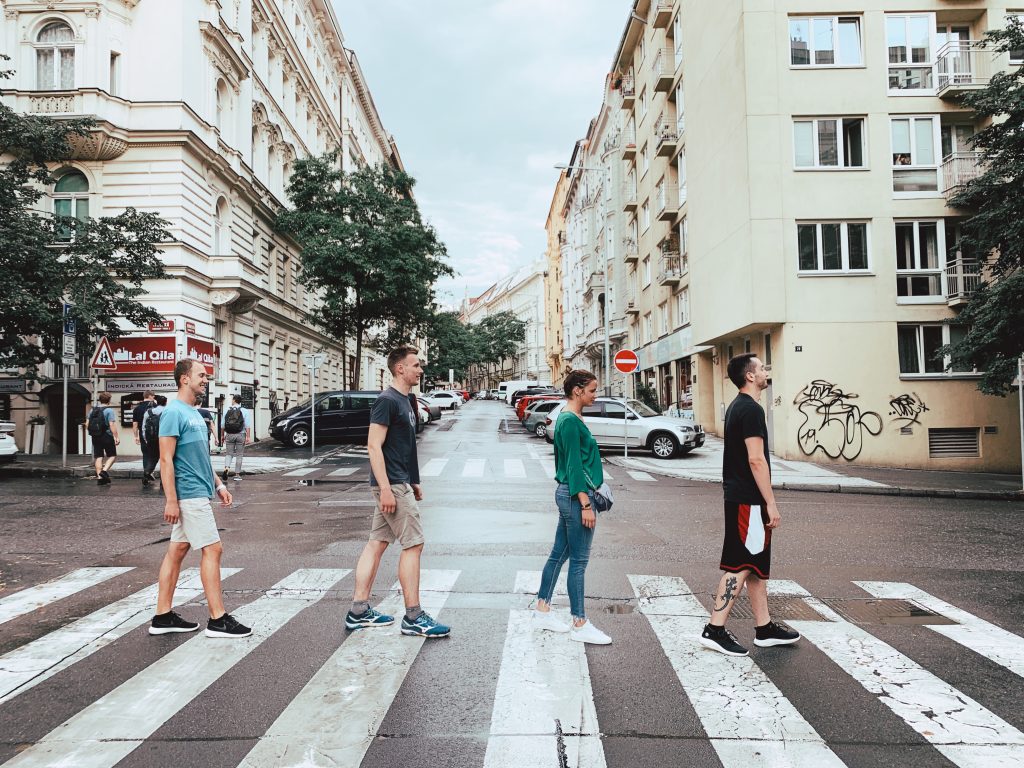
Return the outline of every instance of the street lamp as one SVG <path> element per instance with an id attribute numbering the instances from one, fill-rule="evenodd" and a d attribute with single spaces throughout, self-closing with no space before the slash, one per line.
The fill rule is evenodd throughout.
<path id="1" fill-rule="evenodd" d="M 609 318 L 609 293 L 610 289 L 609 264 L 609 256 L 608 249 L 606 249 L 604 269 L 605 281 L 605 297 L 603 317 L 604 343 L 604 359 L 603 372 L 605 396 L 611 396 L 610 377 L 610 341 Z M 591 167 L 580 165 L 556 164 L 553 168 L 561 170 L 595 171 L 605 174 L 609 189 L 612 182 L 610 170 L 602 167 Z"/>

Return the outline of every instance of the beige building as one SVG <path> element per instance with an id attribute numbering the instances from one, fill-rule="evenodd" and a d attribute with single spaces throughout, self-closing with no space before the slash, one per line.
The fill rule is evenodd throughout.
<path id="1" fill-rule="evenodd" d="M 561 249 L 562 245 L 565 241 L 565 221 L 563 213 L 565 202 L 567 179 L 566 173 L 562 172 L 559 177 L 545 224 L 547 243 L 545 255 L 547 275 L 544 279 L 545 343 L 545 355 L 552 378 L 551 383 L 556 386 L 560 386 L 564 377 L 565 368 L 562 331 L 563 325 L 563 311 Z"/>
<path id="2" fill-rule="evenodd" d="M 697 422 L 720 434 L 725 407 L 736 394 L 725 373 L 729 356 L 750 350 L 771 366 L 771 386 L 764 400 L 773 450 L 781 457 L 887 466 L 1009 471 L 1020 467 L 1016 402 L 978 393 L 976 372 L 947 372 L 934 353 L 960 333 L 949 323 L 980 282 L 978 262 L 956 248 L 960 223 L 969 213 L 946 205 L 952 190 L 977 173 L 977 160 L 965 140 L 983 125 L 954 99 L 966 90 L 983 87 L 993 72 L 1022 61 L 978 50 L 976 43 L 986 30 L 1003 26 L 1011 8 L 987 1 L 881 3 L 859 11 L 829 0 L 812 4 L 743 0 L 723 6 L 696 0 L 635 0 L 614 63 L 626 135 L 621 157 L 627 180 L 625 209 L 636 212 L 637 252 L 626 256 L 634 265 L 629 341 L 642 360 L 638 379 L 656 387 L 663 406 L 692 400 Z"/>

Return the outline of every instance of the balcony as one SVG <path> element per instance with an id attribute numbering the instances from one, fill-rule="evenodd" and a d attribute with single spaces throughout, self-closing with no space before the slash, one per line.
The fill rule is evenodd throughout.
<path id="1" fill-rule="evenodd" d="M 623 130 L 621 138 L 622 160 L 631 160 L 635 158 L 637 149 L 636 144 L 635 131 L 631 128 L 627 128 Z"/>
<path id="2" fill-rule="evenodd" d="M 944 158 L 941 166 L 943 190 L 947 200 L 958 192 L 960 187 L 984 173 L 980 160 L 980 152 L 959 152 L 948 155 Z"/>
<path id="3" fill-rule="evenodd" d="M 676 189 L 666 184 L 662 184 L 657 188 L 656 195 L 656 210 L 659 220 L 666 221 L 672 221 L 678 213 L 679 206 Z"/>
<path id="4" fill-rule="evenodd" d="M 634 184 L 628 182 L 623 185 L 623 206 L 625 211 L 630 212 L 635 212 L 638 206 L 636 189 Z"/>
<path id="5" fill-rule="evenodd" d="M 655 129 L 657 139 L 656 148 L 656 154 L 660 157 L 672 157 L 678 148 L 679 142 L 679 137 L 675 122 L 659 117 Z"/>
<path id="6" fill-rule="evenodd" d="M 682 262 L 683 261 L 678 253 L 664 252 L 659 263 L 659 269 L 656 278 L 658 284 L 662 286 L 673 286 L 678 285 L 683 275 Z"/>
<path id="7" fill-rule="evenodd" d="M 604 272 L 593 272 L 587 279 L 584 290 L 584 300 L 589 301 L 596 298 L 605 288 L 605 276 Z"/>
<path id="8" fill-rule="evenodd" d="M 618 149 L 619 150 L 621 133 L 616 131 L 605 138 L 602 147 L 602 153 L 606 155 Z"/>
<path id="9" fill-rule="evenodd" d="M 984 41 L 962 41 L 950 41 L 940 49 L 937 56 L 937 96 L 946 99 L 955 99 L 971 91 L 979 90 L 987 86 L 991 77 L 993 51 L 985 46 Z"/>
<path id="10" fill-rule="evenodd" d="M 635 288 L 629 288 L 626 299 L 625 313 L 628 317 L 630 315 L 639 316 L 639 303 L 636 296 L 636 292 Z"/>
<path id="11" fill-rule="evenodd" d="M 653 26 L 658 29 L 667 28 L 672 17 L 673 3 L 665 0 L 657 0 L 653 16 Z"/>
<path id="12" fill-rule="evenodd" d="M 635 102 L 635 87 L 634 78 L 630 75 L 623 77 L 620 84 L 619 89 L 622 99 L 621 107 L 627 110 L 631 110 Z"/>
<path id="13" fill-rule="evenodd" d="M 634 238 L 627 238 L 622 239 L 623 253 L 623 259 L 626 264 L 637 264 L 639 260 L 639 250 L 637 242 Z"/>
<path id="14" fill-rule="evenodd" d="M 945 292 L 947 303 L 950 307 L 957 307 L 966 304 L 981 284 L 982 274 L 981 266 L 977 261 L 963 258 L 959 256 L 948 262 L 945 271 Z"/>
<path id="15" fill-rule="evenodd" d="M 661 92 L 667 92 L 671 91 L 673 84 L 675 69 L 675 58 L 671 49 L 667 48 L 662 48 L 657 51 L 652 68 L 654 91 Z"/>

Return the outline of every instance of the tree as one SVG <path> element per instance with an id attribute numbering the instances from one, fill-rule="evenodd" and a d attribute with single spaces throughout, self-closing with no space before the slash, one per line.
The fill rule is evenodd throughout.
<path id="1" fill-rule="evenodd" d="M 426 378 L 434 381 L 447 379 L 449 369 L 453 370 L 456 379 L 462 381 L 466 379 L 469 367 L 479 362 L 481 349 L 479 335 L 475 332 L 475 328 L 462 323 L 458 312 L 440 312 L 433 317 L 429 325 L 422 332 L 428 338 L 427 351 L 427 364 L 424 371 Z"/>
<path id="2" fill-rule="evenodd" d="M 349 337 L 355 338 L 357 360 L 361 355 L 364 341 L 380 349 L 411 340 L 434 315 L 434 285 L 440 276 L 455 274 L 443 260 L 447 252 L 432 227 L 424 223 L 412 194 L 414 178 L 386 165 L 368 166 L 349 173 L 340 169 L 336 152 L 297 161 L 286 191 L 293 207 L 278 216 L 276 227 L 296 240 L 302 250 L 300 280 L 321 295 L 322 305 L 308 317 L 329 335 L 344 342 Z M 382 330 L 374 339 L 367 339 L 367 331 L 375 327 Z"/>
<path id="3" fill-rule="evenodd" d="M 1024 66 L 995 74 L 986 88 L 966 95 L 961 101 L 980 118 L 990 118 L 994 121 L 971 139 L 972 146 L 980 152 L 984 173 L 964 186 L 950 201 L 950 206 L 976 212 L 964 222 L 959 248 L 963 254 L 992 255 L 987 261 L 988 274 L 980 289 L 973 294 L 955 322 L 967 329 L 962 340 L 939 351 L 939 355 L 950 355 L 952 370 L 982 370 L 984 374 L 977 385 L 981 391 L 1002 396 L 1009 392 L 1017 367 L 1017 361 L 1024 353 Z M 1019 20 L 1012 20 L 1005 30 L 989 31 L 986 36 L 990 50 L 1002 53 L 1024 49 L 1024 28 Z M 971 55 L 989 55 L 982 51 Z"/>
<path id="4" fill-rule="evenodd" d="M 0 103 L 0 153 L 11 158 L 0 170 L 0 272 L 4 277 L 4 300 L 0 304 L 0 358 L 8 368 L 25 368 L 31 378 L 44 360 L 60 361 L 62 350 L 62 315 L 64 299 L 73 301 L 79 347 L 86 348 L 97 334 L 118 338 L 122 333 L 116 320 L 120 316 L 137 325 L 162 318 L 156 311 L 140 302 L 144 281 L 165 276 L 156 244 L 171 238 L 158 216 L 130 209 L 117 216 L 82 220 L 45 213 L 35 207 L 56 178 L 50 169 L 72 156 L 71 140 L 88 134 L 92 122 L 86 119 L 56 120 L 43 116 L 21 115 Z"/>
<path id="5" fill-rule="evenodd" d="M 526 322 L 518 318 L 510 311 L 505 310 L 483 318 L 476 327 L 481 348 L 478 362 L 482 364 L 499 364 L 502 359 L 515 355 L 525 340 Z"/>

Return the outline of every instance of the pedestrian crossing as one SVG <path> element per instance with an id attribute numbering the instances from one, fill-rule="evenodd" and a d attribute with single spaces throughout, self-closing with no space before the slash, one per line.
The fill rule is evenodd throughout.
<path id="1" fill-rule="evenodd" d="M 882 637 L 868 624 L 855 624 L 794 580 L 770 580 L 770 594 L 801 603 L 804 618 L 787 622 L 804 636 L 798 646 L 757 650 L 746 658 L 727 657 L 702 648 L 696 640 L 708 617 L 707 602 L 682 577 L 622 572 L 614 596 L 636 608 L 609 631 L 615 643 L 634 647 L 635 675 L 643 680 L 646 665 L 666 663 L 680 694 L 657 705 L 691 711 L 723 768 L 766 765 L 796 768 L 841 768 L 849 758 L 833 744 L 836 712 L 811 708 L 785 668 L 807 665 L 813 678 L 862 691 L 880 704 L 878 730 L 897 728 L 913 733 L 947 763 L 965 768 L 1024 766 L 1024 738 L 1012 698 L 982 702 L 949 682 L 947 665 L 921 663 L 925 660 L 956 658 L 958 666 L 991 662 L 1012 673 L 1004 682 L 1020 686 L 1023 638 L 910 583 L 856 580 L 852 584 L 870 596 L 911 601 L 952 623 L 892 629 Z M 420 587 L 422 607 L 437 617 L 459 596 L 459 582 L 468 576 L 475 596 L 505 592 L 505 607 L 487 612 L 494 633 L 476 632 L 473 652 L 493 652 L 498 659 L 491 689 L 481 696 L 490 708 L 489 728 L 472 736 L 480 742 L 477 764 L 490 768 L 602 767 L 625 764 L 610 750 L 602 720 L 622 717 L 607 683 L 617 671 L 608 647 L 583 646 L 568 635 L 531 628 L 530 600 L 540 586 L 540 571 L 496 569 L 480 574 L 447 569 L 424 569 Z M 193 634 L 129 672 L 125 679 L 24 744 L 3 766 L 116 766 L 233 672 L 284 627 L 313 611 L 330 594 L 344 606 L 353 586 L 350 569 L 303 567 L 260 589 L 231 613 L 254 630 L 245 640 L 221 640 Z M 231 763 L 250 768 L 286 766 L 361 766 L 416 665 L 427 665 L 440 687 L 459 667 L 445 643 L 425 656 L 423 639 L 404 637 L 393 627 L 337 635 L 337 646 L 303 677 L 290 697 Z M 155 583 L 0 655 L 0 731 L 20 695 L 41 684 L 51 696 L 75 684 L 99 650 L 114 643 L 163 643 L 144 634 L 157 597 Z M 73 594 L 83 594 L 132 569 L 82 569 L 5 597 L 0 604 L 17 613 L 8 622 L 32 622 L 32 612 Z M 203 594 L 196 568 L 183 572 L 174 605 L 194 600 Z M 377 608 L 398 617 L 404 606 L 397 582 Z M 555 589 L 553 612 L 568 624 L 564 569 Z M 930 649 L 913 659 L 897 647 L 903 631 Z M 272 657 L 275 664 L 289 665 L 304 649 L 292 646 Z M 603 623 L 590 595 L 587 606 L 599 627 Z M 444 731 L 457 734 L 461 725 L 456 719 Z M 245 723 L 244 706 L 230 717 Z M 225 580 L 242 570 L 224 568 Z"/>

